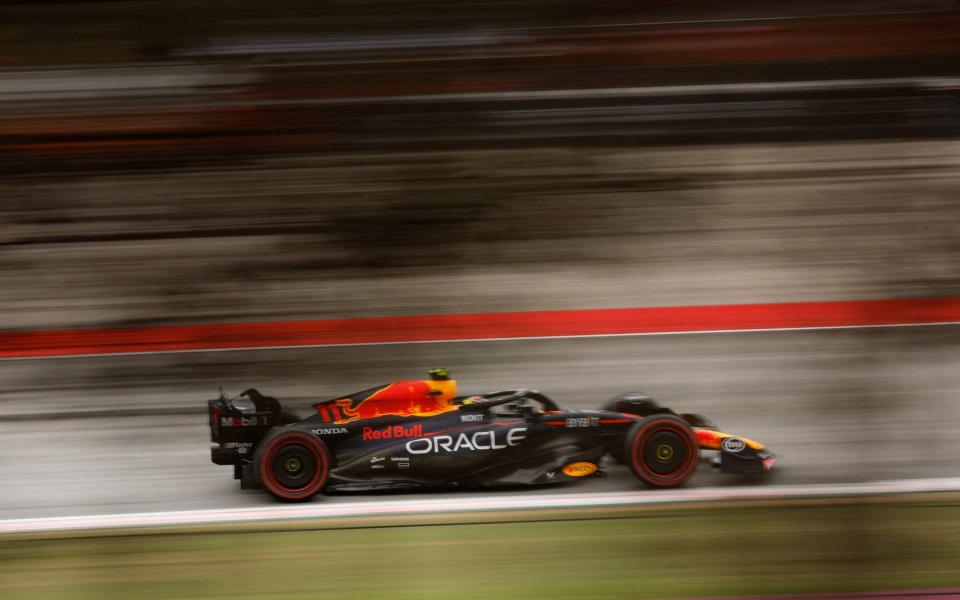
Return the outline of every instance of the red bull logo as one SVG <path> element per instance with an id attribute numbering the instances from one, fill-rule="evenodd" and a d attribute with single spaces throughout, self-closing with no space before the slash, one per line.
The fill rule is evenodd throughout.
<path id="1" fill-rule="evenodd" d="M 368 440 L 391 439 L 423 436 L 422 424 L 417 424 L 406 428 L 402 425 L 398 425 L 377 430 L 371 427 L 364 427 L 362 430 L 362 439 L 366 441 Z"/>
<path id="2" fill-rule="evenodd" d="M 338 424 L 343 424 L 362 419 L 369 419 L 386 416 L 432 416 L 456 410 L 458 407 L 451 402 L 456 393 L 456 382 L 452 380 L 417 380 L 397 382 L 387 385 L 361 397 L 348 397 L 318 406 L 318 411 Z"/>

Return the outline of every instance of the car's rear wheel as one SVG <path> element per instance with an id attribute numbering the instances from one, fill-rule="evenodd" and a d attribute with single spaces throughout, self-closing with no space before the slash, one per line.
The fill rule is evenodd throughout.
<path id="1" fill-rule="evenodd" d="M 687 423 L 679 417 L 667 414 L 660 414 L 647 417 L 635 424 L 628 433 L 625 442 L 624 454 L 635 475 L 643 482 L 652 487 L 668 488 L 683 485 L 693 474 L 699 465 L 699 447 L 695 434 Z"/>
<path id="2" fill-rule="evenodd" d="M 312 497 L 323 489 L 329 476 L 330 464 L 329 452 L 324 443 L 307 432 L 281 429 L 267 436 L 259 446 L 255 454 L 254 463 L 259 480 L 268 493 L 281 500 L 288 501 L 305 501 Z"/>

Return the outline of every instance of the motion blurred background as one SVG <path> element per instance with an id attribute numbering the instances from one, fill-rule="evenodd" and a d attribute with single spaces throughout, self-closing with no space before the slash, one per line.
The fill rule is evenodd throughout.
<path id="1" fill-rule="evenodd" d="M 958 73 L 960 15 L 954 2 L 783 1 L 581 2 L 274 1 L 270 3 L 199 1 L 5 2 L 0 11 L 0 167 L 2 171 L 2 327 L 8 329 L 537 308 L 627 306 L 933 295 L 957 290 Z"/>
<path id="2" fill-rule="evenodd" d="M 960 6 L 954 1 L 807 0 L 673 1 L 212 0 L 7 0 L 0 13 L 0 332 L 447 313 L 959 296 L 960 285 Z M 639 386 L 665 402 L 760 438 L 782 455 L 780 483 L 818 483 L 956 475 L 960 335 L 954 326 L 901 329 L 293 350 L 0 361 L 0 518 L 257 505 L 266 497 L 239 494 L 228 474 L 208 462 L 203 404 L 221 384 L 236 391 L 255 386 L 302 412 L 318 400 L 446 365 L 470 391 L 535 386 L 573 407 L 592 408 L 610 396 Z M 879 543 L 939 547 L 936 527 L 880 540 L 887 517 L 862 511 L 818 523 L 836 536 L 832 554 L 818 554 L 814 538 L 797 562 L 774 564 L 762 573 L 717 567 L 697 580 L 680 573 L 652 588 L 630 581 L 607 597 L 672 595 L 722 593 L 860 590 L 905 557 L 874 554 Z M 197 575 L 116 582 L 106 562 L 91 559 L 83 566 L 55 564 L 67 582 L 82 578 L 77 594 L 238 595 L 224 583 L 190 588 Z M 750 516 L 709 536 L 794 548 L 808 523 L 795 516 L 750 531 Z M 910 565 L 917 578 L 888 583 L 892 587 L 959 584 L 955 547 Z M 502 594 L 585 597 L 583 589 L 531 587 L 508 563 Z M 37 577 L 0 575 L 0 588 L 14 594 L 67 596 L 67 589 L 43 587 Z M 392 592 L 432 598 L 426 576 L 407 579 Z M 55 567 L 22 564 L 21 548 L 10 542 L 1 556 L 26 574 Z M 631 568 L 651 557 L 650 547 L 637 542 L 618 555 Z M 520 547 L 545 553 L 554 534 L 530 530 Z M 691 531 L 676 561 L 703 560 Z M 250 595 L 280 592 L 266 574 Z M 184 542 L 170 551 L 182 561 L 199 546 Z M 608 488 L 634 485 L 615 469 Z M 693 485 L 725 485 L 708 474 Z"/>

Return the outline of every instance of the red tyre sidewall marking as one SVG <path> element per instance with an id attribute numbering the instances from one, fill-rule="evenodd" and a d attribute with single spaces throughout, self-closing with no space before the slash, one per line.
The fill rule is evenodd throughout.
<path id="1" fill-rule="evenodd" d="M 328 474 L 328 462 L 326 453 L 316 440 L 307 434 L 301 433 L 283 434 L 272 441 L 260 459 L 259 470 L 264 484 L 279 495 L 291 500 L 302 499 L 316 493 L 325 482 Z M 314 456 L 317 466 L 314 476 L 304 488 L 294 490 L 281 485 L 273 472 L 272 461 L 282 447 L 304 441 L 304 443 L 298 443 Z"/>
<path id="2" fill-rule="evenodd" d="M 695 441 L 691 440 L 691 436 L 681 427 L 671 421 L 653 421 L 646 426 L 635 439 L 632 448 L 632 459 L 647 476 L 649 482 L 655 485 L 669 485 L 684 478 L 696 463 L 695 459 L 697 446 Z M 647 465 L 642 455 L 643 446 L 646 441 L 660 431 L 666 431 L 674 433 L 687 441 L 688 447 L 684 462 L 675 470 L 666 474 L 659 474 L 652 471 Z M 683 477 L 674 477 L 678 473 L 682 473 Z"/>

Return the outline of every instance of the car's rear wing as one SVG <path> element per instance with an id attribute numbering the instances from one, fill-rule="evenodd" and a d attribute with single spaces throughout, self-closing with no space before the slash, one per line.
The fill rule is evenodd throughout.
<path id="1" fill-rule="evenodd" d="M 245 459 L 251 459 L 256 445 L 273 427 L 290 421 L 283 412 L 279 401 L 272 397 L 262 395 L 256 389 L 248 389 L 236 397 L 231 398 L 221 390 L 219 398 L 208 401 L 209 423 L 212 440 L 217 446 L 211 448 L 211 458 L 213 463 L 223 465 L 238 464 Z"/>

